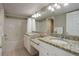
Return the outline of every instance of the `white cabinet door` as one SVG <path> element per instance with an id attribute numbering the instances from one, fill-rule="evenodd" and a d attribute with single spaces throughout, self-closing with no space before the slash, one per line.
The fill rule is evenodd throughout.
<path id="1" fill-rule="evenodd" d="M 74 56 L 76 54 L 72 54 L 71 52 L 66 51 L 63 49 L 50 45 L 48 45 L 48 49 L 49 47 L 48 51 L 50 56 Z"/>
<path id="2" fill-rule="evenodd" d="M 39 55 L 40 56 L 48 56 L 48 52 L 47 49 L 44 48 L 40 46 Z"/>
<path id="3" fill-rule="evenodd" d="M 32 41 L 31 40 L 31 45 L 39 51 L 39 49 L 40 41 L 37 39 L 31 39 Z"/>
<path id="4" fill-rule="evenodd" d="M 57 51 L 55 47 L 50 45 L 48 45 L 48 48 L 49 56 L 56 56 L 56 51 Z"/>
<path id="5" fill-rule="evenodd" d="M 39 56 L 47 56 L 47 49 L 45 49 L 45 45 L 42 43 L 40 43 L 42 42 L 38 40 L 35 40 L 31 41 L 31 44 L 35 49 L 39 51 Z M 43 46 L 42 47 L 42 45 L 43 45 Z"/>
<path id="6" fill-rule="evenodd" d="M 24 47 L 29 51 L 27 52 L 31 53 L 31 44 L 30 37 L 26 35 L 24 37 Z"/>
<path id="7" fill-rule="evenodd" d="M 31 44 L 35 49 L 39 50 L 39 46 L 38 43 L 32 42 L 31 40 Z"/>
<path id="8" fill-rule="evenodd" d="M 45 49 L 42 50 L 46 52 L 46 55 L 51 56 L 53 55 L 54 57 L 56 55 L 56 51 L 54 47 L 53 46 L 48 44 L 49 43 L 41 42 L 41 46 Z M 51 47 L 52 47 L 52 48 L 51 49 Z"/>
<path id="9" fill-rule="evenodd" d="M 46 43 L 44 42 L 40 42 L 40 55 L 41 55 L 54 56 L 72 56 L 76 55 L 71 53 L 72 52 L 65 51 L 65 50 L 54 46 Z"/>
<path id="10" fill-rule="evenodd" d="M 48 49 L 47 51 L 48 48 L 46 43 L 40 41 L 40 45 L 38 46 L 40 46 L 39 51 L 39 55 L 42 56 L 48 56 Z"/>

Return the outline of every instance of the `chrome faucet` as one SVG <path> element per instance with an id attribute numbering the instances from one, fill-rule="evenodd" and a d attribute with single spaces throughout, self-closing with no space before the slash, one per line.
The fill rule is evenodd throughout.
<path id="1" fill-rule="evenodd" d="M 59 37 L 60 39 L 64 39 L 66 37 L 62 34 L 60 34 Z"/>

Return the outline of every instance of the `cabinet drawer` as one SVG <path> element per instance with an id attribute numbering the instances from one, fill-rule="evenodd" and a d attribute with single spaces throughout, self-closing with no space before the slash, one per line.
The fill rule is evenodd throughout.
<path id="1" fill-rule="evenodd" d="M 39 44 L 35 42 L 31 41 L 31 45 L 36 49 L 39 50 Z"/>

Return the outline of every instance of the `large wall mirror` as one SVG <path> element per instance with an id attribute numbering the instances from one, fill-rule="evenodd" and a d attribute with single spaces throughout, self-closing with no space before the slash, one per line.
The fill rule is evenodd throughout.
<path id="1" fill-rule="evenodd" d="M 44 19 L 42 20 L 36 21 L 36 30 L 39 32 L 52 33 L 53 33 L 54 29 L 54 20 L 51 18 L 46 18 L 48 19 Z"/>
<path id="2" fill-rule="evenodd" d="M 79 11 L 73 11 L 75 12 L 67 13 L 66 18 L 66 30 L 68 35 L 79 36 Z"/>
<path id="3" fill-rule="evenodd" d="M 53 16 L 49 18 L 47 18 L 40 20 L 36 21 L 36 31 L 41 32 L 52 33 L 57 32 L 58 34 L 62 34 L 74 36 L 79 36 L 79 11 L 73 11 L 73 12 L 62 14 Z"/>

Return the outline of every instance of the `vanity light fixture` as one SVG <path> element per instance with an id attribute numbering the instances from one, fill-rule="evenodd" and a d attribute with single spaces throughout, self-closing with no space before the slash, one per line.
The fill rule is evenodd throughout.
<path id="1" fill-rule="evenodd" d="M 35 17 L 35 15 L 32 15 L 32 17 Z"/>
<path id="2" fill-rule="evenodd" d="M 37 17 L 35 13 L 34 15 L 31 16 L 35 18 Z"/>
<path id="3" fill-rule="evenodd" d="M 49 10 L 53 12 L 54 11 L 56 10 L 54 9 L 60 9 L 63 5 L 64 7 L 69 5 L 69 3 L 55 3 L 52 5 L 50 5 L 46 8 Z M 39 13 L 37 13 L 31 16 L 34 18 L 36 18 L 41 16 L 41 14 Z"/>
<path id="4" fill-rule="evenodd" d="M 31 16 L 35 18 L 41 16 L 41 14 L 39 13 L 37 13 L 33 15 Z"/>
<path id="5" fill-rule="evenodd" d="M 62 6 L 58 5 L 57 4 L 56 9 L 60 9 L 61 7 Z"/>
<path id="6" fill-rule="evenodd" d="M 53 8 L 50 6 L 48 6 L 48 10 L 51 10 Z"/>
<path id="7" fill-rule="evenodd" d="M 40 16 L 42 15 L 39 13 L 36 14 L 38 18 Z"/>
<path id="8" fill-rule="evenodd" d="M 54 7 L 57 7 L 59 5 L 56 3 L 55 2 Z"/>
<path id="9" fill-rule="evenodd" d="M 42 15 L 40 13 L 36 13 L 36 16 L 39 17 Z"/>
<path id="10" fill-rule="evenodd" d="M 31 20 L 31 18 L 27 18 L 30 20 Z"/>
<path id="11" fill-rule="evenodd" d="M 58 4 L 56 2 L 53 6 L 55 7 L 53 8 L 59 9 L 62 7 Z"/>
<path id="12" fill-rule="evenodd" d="M 55 9 L 53 8 L 51 8 L 51 11 L 55 11 Z"/>
<path id="13" fill-rule="evenodd" d="M 39 18 L 41 15 L 42 14 L 39 14 Z"/>
<path id="14" fill-rule="evenodd" d="M 70 4 L 68 3 L 64 3 L 64 6 L 68 6 Z"/>
<path id="15" fill-rule="evenodd" d="M 53 12 L 54 10 L 55 9 L 51 6 L 48 6 L 48 10 L 49 10 Z"/>

